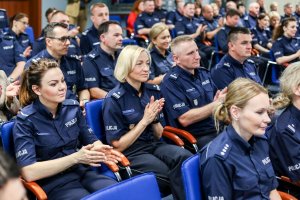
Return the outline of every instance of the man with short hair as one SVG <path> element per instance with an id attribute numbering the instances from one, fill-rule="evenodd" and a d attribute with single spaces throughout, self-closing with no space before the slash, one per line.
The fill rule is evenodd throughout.
<path id="1" fill-rule="evenodd" d="M 291 3 L 286 3 L 284 6 L 284 14 L 281 18 L 281 20 L 284 20 L 286 18 L 293 17 L 294 13 L 293 12 L 293 7 Z"/>
<path id="2" fill-rule="evenodd" d="M 216 131 L 212 114 L 214 107 L 219 103 L 223 101 L 226 94 L 226 89 L 222 91 L 217 91 L 212 81 L 208 70 L 200 66 L 200 58 L 197 45 L 192 37 L 184 35 L 174 39 L 171 45 L 171 49 L 173 54 L 173 58 L 176 64 L 165 76 L 161 84 L 161 89 L 163 96 L 165 99 L 165 106 L 168 122 L 169 125 L 186 130 L 193 134 L 197 139 L 198 148 L 201 148 L 217 136 L 217 131 Z"/>
<path id="3" fill-rule="evenodd" d="M 173 29 L 175 28 L 175 25 L 177 21 L 181 21 L 183 17 L 184 8 L 184 4 L 185 4 L 183 0 L 176 0 L 175 2 L 176 6 L 176 10 L 174 11 L 172 11 L 168 12 L 166 19 L 166 23 L 171 31 Z"/>
<path id="4" fill-rule="evenodd" d="M 148 35 L 152 26 L 157 23 L 161 22 L 161 19 L 159 14 L 155 12 L 155 4 L 154 0 L 143 0 L 144 4 L 144 10 L 137 18 L 135 24 L 135 31 L 137 34 L 144 35 Z"/>
<path id="5" fill-rule="evenodd" d="M 31 59 L 26 63 L 26 67 L 29 67 L 31 62 L 36 62 L 42 58 L 47 58 L 55 60 L 59 63 L 61 69 L 64 75 L 67 87 L 67 91 L 66 98 L 70 99 L 79 100 L 81 108 L 83 107 L 85 102 L 89 101 L 90 97 L 89 92 L 85 83 L 83 70 L 79 58 L 71 57 L 67 55 L 70 43 L 70 37 L 68 33 L 68 26 L 63 23 L 49 23 L 45 29 L 45 37 L 46 49 L 43 50 Z"/>
<path id="6" fill-rule="evenodd" d="M 96 46 L 85 58 L 83 64 L 83 68 L 85 76 L 86 81 L 92 98 L 97 99 L 105 97 L 108 91 L 115 87 L 118 82 L 114 76 L 114 70 L 115 66 L 122 44 L 123 37 L 122 36 L 122 29 L 119 23 L 114 21 L 106 21 L 101 24 L 98 29 L 100 40 L 100 45 Z"/>
<path id="7" fill-rule="evenodd" d="M 245 27 L 249 28 L 250 29 L 256 27 L 257 22 L 257 18 L 259 14 L 260 7 L 258 3 L 257 2 L 253 2 L 249 4 L 249 10 L 248 15 L 245 16 L 243 20 L 244 20 L 244 23 Z"/>
<path id="8" fill-rule="evenodd" d="M 99 39 L 98 29 L 101 24 L 109 20 L 109 10 L 106 4 L 102 3 L 96 3 L 92 5 L 91 4 L 90 11 L 91 15 L 90 18 L 93 24 L 92 26 L 82 33 L 82 35 L 80 39 L 80 45 L 81 51 L 83 55 L 87 55 L 94 47 L 98 46 L 100 42 Z"/>
<path id="9" fill-rule="evenodd" d="M 252 45 L 252 38 L 250 30 L 246 28 L 242 27 L 236 27 L 231 29 L 229 33 L 228 40 L 228 50 L 229 48 L 228 54 L 225 55 L 212 71 L 212 78 L 214 82 L 218 89 L 222 89 L 226 87 L 233 81 L 237 78 L 242 77 L 251 79 L 257 83 L 261 84 L 261 80 L 257 72 L 256 66 L 254 61 L 249 59 L 251 55 Z"/>

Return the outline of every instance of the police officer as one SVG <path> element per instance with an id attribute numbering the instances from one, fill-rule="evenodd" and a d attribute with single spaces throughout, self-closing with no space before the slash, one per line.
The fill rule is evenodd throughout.
<path id="1" fill-rule="evenodd" d="M 87 86 L 84 79 L 84 75 L 82 67 L 80 61 L 76 58 L 70 57 L 67 55 L 68 47 L 70 43 L 70 36 L 68 36 L 68 32 L 67 25 L 63 23 L 49 23 L 45 29 L 45 35 L 46 49 L 42 51 L 35 56 L 26 63 L 26 67 L 30 66 L 31 62 L 36 62 L 42 58 L 47 58 L 56 60 L 60 65 L 61 69 L 64 74 L 65 79 L 67 86 L 67 98 L 72 99 L 79 100 L 82 107 L 84 106 L 84 103 L 90 99 L 89 91 L 87 90 Z"/>
<path id="2" fill-rule="evenodd" d="M 6 34 L 7 35 L 18 42 L 22 48 L 23 52 L 23 54 L 26 58 L 29 57 L 30 57 L 31 49 L 31 43 L 29 37 L 25 31 L 28 26 L 28 22 L 29 20 L 27 15 L 23 13 L 18 13 L 12 17 L 11 22 L 11 27 Z"/>
<path id="3" fill-rule="evenodd" d="M 163 23 L 156 23 L 151 29 L 149 35 L 151 42 L 148 48 L 150 52 L 151 57 L 151 61 L 150 74 L 148 83 L 156 84 L 160 84 L 165 74 L 170 70 L 173 65 L 173 58 L 171 52 L 169 51 L 169 47 L 171 40 L 171 38 L 168 26 Z"/>
<path id="4" fill-rule="evenodd" d="M 240 18 L 239 13 L 237 10 L 233 9 L 229 9 L 226 13 L 226 17 L 225 24 L 217 34 L 216 37 L 218 48 L 220 50 L 224 53 L 226 53 L 228 52 L 228 48 L 227 39 L 230 31 L 232 27 L 236 27 L 238 24 Z"/>
<path id="5" fill-rule="evenodd" d="M 70 37 L 70 43 L 68 49 L 68 54 L 66 54 L 70 57 L 76 58 L 81 60 L 82 55 L 81 52 L 80 48 L 78 44 L 78 39 L 77 35 L 78 33 L 78 29 L 71 26 L 70 26 L 69 22 L 69 18 L 63 11 L 57 10 L 52 15 L 51 20 L 50 18 L 50 23 L 63 23 L 67 25 L 69 30 L 68 33 Z M 33 46 L 33 50 L 31 55 L 34 56 L 46 48 L 46 43 L 44 34 L 45 30 L 44 28 L 43 31 L 42 36 L 37 39 L 34 43 Z"/>
<path id="6" fill-rule="evenodd" d="M 259 11 L 260 7 L 258 3 L 257 2 L 253 2 L 249 4 L 249 11 L 248 15 L 245 16 L 243 20 L 244 20 L 244 23 L 245 27 L 249 28 L 250 29 L 256 27 L 257 21 L 257 16 L 259 15 Z"/>
<path id="7" fill-rule="evenodd" d="M 266 127 L 270 121 L 268 114 L 270 103 L 267 90 L 255 82 L 251 80 L 243 78 L 238 78 L 228 86 L 228 92 L 224 103 L 218 105 L 213 116 L 218 120 L 229 124 L 219 136 L 201 150 L 200 168 L 202 188 L 204 199 L 233 199 L 237 200 L 248 199 L 281 199 L 276 190 L 278 184 L 275 175 L 269 156 L 269 151 L 267 139 L 264 135 Z"/>
<path id="8" fill-rule="evenodd" d="M 23 52 L 22 48 L 17 41 L 13 39 L 10 36 L 4 35 L 1 30 L 0 37 L 0 65 L 2 70 L 5 71 L 7 77 L 10 82 L 13 82 L 19 78 L 22 73 L 23 72 L 26 59 L 23 54 Z"/>
<path id="9" fill-rule="evenodd" d="M 181 21 L 183 16 L 183 12 L 184 2 L 183 0 L 176 0 L 175 2 L 176 6 L 176 10 L 174 11 L 169 11 L 167 14 L 166 19 L 166 23 L 168 26 L 170 30 L 171 30 L 175 28 L 175 25 L 177 21 Z"/>
<path id="10" fill-rule="evenodd" d="M 169 12 L 166 9 L 162 8 L 164 2 L 162 1 L 164 0 L 155 0 L 155 11 L 154 11 L 159 17 L 160 21 L 165 23 L 166 21 L 167 12 Z"/>
<path id="11" fill-rule="evenodd" d="M 87 56 L 83 63 L 83 68 L 85 76 L 85 80 L 87 83 L 92 98 L 104 98 L 109 91 L 116 86 L 117 82 L 115 78 L 113 73 L 118 55 L 120 50 L 122 46 L 122 29 L 119 23 L 115 21 L 108 21 L 102 23 L 99 28 L 99 32 L 100 38 L 101 43 L 90 52 Z"/>
<path id="12" fill-rule="evenodd" d="M 270 31 L 269 28 L 269 17 L 264 13 L 260 13 L 257 19 L 257 25 L 255 28 L 251 29 L 252 35 L 253 33 L 253 38 L 252 43 L 253 41 L 253 47 L 258 50 L 263 57 L 270 58 L 270 57 L 269 53 L 272 46 L 271 39 L 272 36 Z"/>
<path id="13" fill-rule="evenodd" d="M 193 39 L 188 36 L 179 36 L 172 41 L 171 48 L 176 65 L 166 74 L 161 85 L 161 90 L 166 102 L 166 112 L 169 125 L 186 130 L 193 134 L 197 139 L 197 143 L 200 149 L 202 147 L 210 141 L 217 135 L 212 116 L 211 117 L 214 106 L 226 96 L 226 89 L 221 92 L 216 90 L 210 76 L 209 71 L 202 67 L 199 68 L 200 64 L 200 58 L 197 46 Z"/>
<path id="14" fill-rule="evenodd" d="M 234 80 L 239 77 L 243 77 L 252 79 L 256 82 L 261 84 L 261 80 L 258 75 L 255 63 L 250 59 L 252 46 L 251 45 L 252 39 L 251 34 L 249 29 L 241 27 L 234 27 L 230 32 L 228 38 L 228 45 L 229 49 L 228 54 L 225 55 L 212 71 L 212 78 L 218 89 L 222 89 L 226 87 Z"/>
<path id="15" fill-rule="evenodd" d="M 88 128 L 77 101 L 68 99 L 65 99 L 67 89 L 63 74 L 57 62 L 47 59 L 41 59 L 36 63 L 32 63 L 23 75 L 20 93 L 20 99 L 22 106 L 25 106 L 17 117 L 13 131 L 13 135 L 17 161 L 22 171 L 23 178 L 28 181 L 36 181 L 43 188 L 47 195 L 48 199 L 80 199 L 85 196 L 102 188 L 116 183 L 116 181 L 108 177 L 98 174 L 91 166 L 98 167 L 100 162 L 112 162 L 117 163 L 120 159 L 120 154 L 107 145 L 103 145 L 96 137 L 90 128 Z"/>
<path id="16" fill-rule="evenodd" d="M 135 24 L 135 31 L 137 34 L 144 35 L 148 35 L 152 26 L 157 23 L 161 22 L 160 15 L 153 11 L 155 11 L 155 5 L 154 0 L 143 0 L 144 4 L 144 10 L 137 18 Z"/>
<path id="17" fill-rule="evenodd" d="M 81 51 L 83 55 L 87 55 L 93 48 L 99 46 L 100 41 L 99 40 L 99 36 L 98 29 L 100 25 L 104 22 L 109 20 L 109 10 L 105 3 L 96 3 L 92 5 L 91 4 L 90 10 L 91 16 L 90 18 L 93 24 L 92 26 L 82 33 L 82 35 L 80 38 L 80 45 Z"/>
<path id="18" fill-rule="evenodd" d="M 300 170 L 299 166 L 300 160 L 299 156 L 300 154 L 300 143 L 299 139 L 300 135 L 299 121 L 300 111 L 299 99 L 300 99 L 298 90 L 299 86 L 300 76 L 300 69 L 299 63 L 293 63 L 286 68 L 280 78 L 280 82 L 281 94 L 272 101 L 275 108 L 278 109 L 281 114 L 277 116 L 274 122 L 268 130 L 267 133 L 270 145 L 270 157 L 273 164 L 274 169 L 277 176 L 285 176 L 290 178 L 294 182 L 300 182 Z M 297 187 L 290 184 L 286 184 L 282 181 L 280 184 L 279 188 L 284 191 L 288 191 L 299 199 L 300 197 L 299 186 Z"/>
<path id="19" fill-rule="evenodd" d="M 275 28 L 274 37 L 273 37 L 275 41 L 272 47 L 272 51 L 276 60 L 277 64 L 291 63 L 299 61 L 300 55 L 300 38 L 296 37 L 297 27 L 296 19 L 292 17 L 292 18 L 285 18 L 276 30 Z"/>
<path id="20" fill-rule="evenodd" d="M 104 101 L 103 108 L 104 122 L 107 142 L 116 149 L 124 153 L 130 161 L 130 166 L 134 174 L 143 173 L 149 171 L 153 171 L 156 175 L 160 190 L 164 194 L 168 194 L 171 188 L 175 200 L 180 200 L 185 199 L 185 195 L 183 187 L 183 182 L 181 174 L 181 165 L 184 160 L 192 155 L 190 152 L 177 146 L 164 143 L 160 140 L 163 130 L 162 124 L 164 119 L 161 112 L 163 107 L 164 101 L 160 94 L 159 87 L 155 85 L 146 84 L 149 74 L 150 57 L 146 49 L 136 46 L 129 45 L 124 48 L 120 54 L 116 65 L 115 72 L 116 77 L 120 83 L 112 90 L 108 94 Z"/>

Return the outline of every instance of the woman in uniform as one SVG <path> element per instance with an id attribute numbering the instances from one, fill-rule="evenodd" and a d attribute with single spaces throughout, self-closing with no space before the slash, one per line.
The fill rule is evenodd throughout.
<path id="1" fill-rule="evenodd" d="M 181 165 L 184 160 L 192 155 L 190 152 L 177 146 L 164 143 L 160 140 L 163 130 L 162 123 L 164 119 L 161 111 L 164 104 L 164 100 L 161 96 L 159 86 L 145 83 L 148 79 L 150 70 L 150 55 L 146 49 L 136 46 L 129 45 L 122 50 L 118 58 L 114 73 L 115 77 L 120 83 L 113 89 L 108 94 L 104 100 L 103 109 L 104 122 L 107 142 L 112 145 L 115 149 L 124 153 L 130 162 L 134 174 L 137 174 L 151 171 L 156 174 L 158 183 L 162 194 L 169 194 L 171 189 L 175 200 L 180 200 L 185 199 L 185 195 L 181 173 Z"/>
<path id="2" fill-rule="evenodd" d="M 154 25 L 153 25 L 150 31 L 149 35 L 151 43 L 149 45 L 148 49 L 150 52 L 152 62 L 151 63 L 149 80 L 148 83 L 156 84 L 160 84 L 164 76 L 170 69 L 173 65 L 173 60 L 171 52 L 169 50 L 170 45 L 171 41 L 171 38 L 168 26 L 163 23 L 158 23 Z"/>
<path id="3" fill-rule="evenodd" d="M 300 161 L 300 95 L 300 63 L 294 63 L 284 70 L 280 80 L 281 93 L 272 101 L 275 108 L 283 112 L 275 119 L 273 124 L 267 132 L 269 137 L 270 145 L 270 156 L 276 175 L 289 177 L 292 181 L 300 183 L 300 169 L 299 165 Z M 280 181 L 280 189 L 284 191 L 289 190 L 291 194 L 300 199 L 300 187 L 295 187 L 291 184 L 285 184 Z"/>
<path id="4" fill-rule="evenodd" d="M 278 184 L 269 157 L 268 141 L 264 135 L 268 124 L 270 121 L 268 114 L 270 103 L 267 90 L 252 80 L 243 78 L 238 78 L 229 85 L 227 95 L 225 101 L 217 106 L 214 115 L 216 122 L 222 121 L 228 124 L 222 133 L 204 148 L 202 149 L 201 154 L 200 168 L 203 190 L 205 199 L 210 199 L 214 197 L 218 197 L 218 199 L 233 199 L 237 200 L 244 199 L 281 199 L 276 189 Z"/>
<path id="5" fill-rule="evenodd" d="M 45 191 L 49 199 L 80 199 L 85 196 L 100 189 L 115 183 L 116 181 L 100 174 L 96 173 L 90 166 L 99 166 L 101 162 L 118 162 L 120 154 L 113 150 L 111 146 L 103 145 L 96 137 L 90 128 L 88 128 L 77 101 L 68 99 L 65 99 L 67 86 L 63 74 L 57 62 L 47 59 L 41 59 L 36 62 L 32 62 L 31 66 L 23 72 L 19 97 L 21 105 L 25 106 L 20 112 L 17 117 L 13 131 L 13 134 L 16 156 L 18 164 L 21 168 L 23 178 L 28 181 L 36 181 Z"/>

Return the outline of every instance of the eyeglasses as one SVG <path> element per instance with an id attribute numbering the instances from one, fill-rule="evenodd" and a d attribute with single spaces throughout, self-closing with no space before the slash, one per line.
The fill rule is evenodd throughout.
<path id="1" fill-rule="evenodd" d="M 21 22 L 23 25 L 28 26 L 29 26 L 29 23 L 24 21 L 19 20 L 18 22 Z"/>
<path id="2" fill-rule="evenodd" d="M 63 36 L 59 38 L 55 37 L 47 37 L 51 39 L 56 39 L 63 43 L 66 43 L 68 39 L 70 42 L 71 38 L 70 36 Z"/>

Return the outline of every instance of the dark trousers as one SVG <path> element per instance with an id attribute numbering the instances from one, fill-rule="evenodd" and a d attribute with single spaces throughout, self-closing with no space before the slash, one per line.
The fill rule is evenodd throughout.
<path id="1" fill-rule="evenodd" d="M 182 177 L 181 172 L 181 166 L 184 160 L 193 155 L 189 151 L 174 145 L 167 144 L 162 142 L 151 142 L 153 143 L 139 142 L 138 141 L 133 145 L 137 148 L 129 148 L 133 151 L 124 153 L 128 158 L 131 164 L 131 168 L 134 175 L 135 175 L 147 172 L 154 172 L 156 175 L 159 187 L 162 194 L 170 194 L 170 190 L 172 191 L 174 199 L 179 200 L 185 200 L 185 195 Z"/>
<path id="2" fill-rule="evenodd" d="M 74 177 L 76 177 L 76 179 L 72 181 L 64 183 L 64 184 L 57 187 L 47 194 L 49 200 L 71 200 L 69 199 L 75 200 L 79 200 L 84 197 L 94 192 L 111 185 L 116 183 L 118 182 L 106 176 L 100 174 L 95 171 L 91 170 L 89 170 L 84 172 L 83 174 L 78 171 L 71 172 Z"/>

